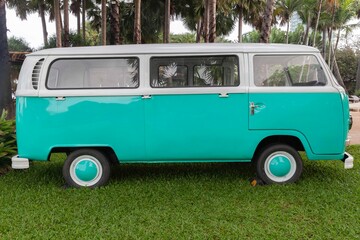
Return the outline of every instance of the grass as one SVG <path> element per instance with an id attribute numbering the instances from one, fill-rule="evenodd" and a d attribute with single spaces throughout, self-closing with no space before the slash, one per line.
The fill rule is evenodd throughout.
<path id="1" fill-rule="evenodd" d="M 64 183 L 61 172 L 63 155 L 55 155 L 50 163 L 34 163 L 27 171 L 11 171 L 0 177 L 0 239 L 225 239 L 360 239 L 360 146 L 351 146 L 348 150 L 355 158 L 355 167 L 351 170 L 344 170 L 341 161 L 319 161 L 315 162 L 305 161 L 303 174 L 299 183 L 280 186 L 276 185 L 251 187 L 248 179 L 255 175 L 249 164 L 226 163 L 214 164 L 177 164 L 127 165 L 115 167 L 109 186 L 97 189 L 68 189 L 63 187 Z"/>

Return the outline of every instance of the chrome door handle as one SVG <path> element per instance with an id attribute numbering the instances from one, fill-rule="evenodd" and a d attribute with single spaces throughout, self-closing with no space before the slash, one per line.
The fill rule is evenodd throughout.
<path id="1" fill-rule="evenodd" d="M 144 95 L 143 94 L 142 99 L 151 99 L 153 97 L 150 95 Z"/>
<path id="2" fill-rule="evenodd" d="M 220 93 L 219 96 L 221 98 L 227 98 L 230 96 L 226 93 Z"/>
<path id="3" fill-rule="evenodd" d="M 258 106 L 253 103 L 255 102 L 250 102 L 250 114 L 253 115 L 254 115 L 255 111 L 255 108 Z"/>
<path id="4" fill-rule="evenodd" d="M 56 97 L 56 101 L 65 101 L 67 99 L 64 97 Z"/>

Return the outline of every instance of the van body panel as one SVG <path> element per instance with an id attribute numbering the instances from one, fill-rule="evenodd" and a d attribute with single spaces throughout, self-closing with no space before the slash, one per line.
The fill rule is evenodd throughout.
<path id="1" fill-rule="evenodd" d="M 235 94 L 230 94 L 226 97 L 222 97 L 217 94 L 163 95 L 157 95 L 147 100 L 145 104 L 146 112 L 146 145 L 148 160 L 170 160 L 219 159 L 225 160 L 234 159 L 248 159 L 249 154 L 246 145 L 248 134 L 248 127 L 247 110 L 248 112 L 247 94 L 243 93 Z"/>
<path id="2" fill-rule="evenodd" d="M 32 98 L 18 97 L 17 104 L 18 114 L 17 131 L 19 142 L 19 155 L 27 158 L 41 160 L 46 160 L 51 150 L 56 147 L 101 147 L 108 146 L 112 148 L 117 155 L 118 159 L 130 160 L 145 159 L 144 124 L 144 103 L 140 96 L 121 96 L 119 97 L 67 97 L 62 101 L 58 101 L 54 98 Z"/>
<path id="3" fill-rule="evenodd" d="M 339 154 L 344 152 L 344 141 L 343 115 L 333 109 L 342 109 L 342 102 L 339 93 L 274 93 L 250 93 L 249 100 L 257 106 L 253 114 L 249 118 L 249 126 L 251 130 L 268 130 L 273 129 L 298 131 L 305 136 L 311 147 L 311 151 L 315 154 L 322 155 Z"/>

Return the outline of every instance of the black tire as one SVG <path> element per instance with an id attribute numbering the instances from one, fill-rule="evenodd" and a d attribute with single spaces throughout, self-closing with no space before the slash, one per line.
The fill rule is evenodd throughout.
<path id="1" fill-rule="evenodd" d="M 110 177 L 110 166 L 109 161 L 104 154 L 96 150 L 92 149 L 79 149 L 69 154 L 63 166 L 63 174 L 64 178 L 68 185 L 76 188 L 85 187 L 94 188 L 106 185 Z"/>
<path id="2" fill-rule="evenodd" d="M 266 147 L 262 149 L 255 159 L 257 176 L 267 184 L 274 184 L 272 183 L 280 184 L 293 183 L 297 181 L 300 177 L 303 169 L 303 163 L 301 157 L 297 151 L 292 147 L 288 145 L 282 144 L 274 144 Z"/>

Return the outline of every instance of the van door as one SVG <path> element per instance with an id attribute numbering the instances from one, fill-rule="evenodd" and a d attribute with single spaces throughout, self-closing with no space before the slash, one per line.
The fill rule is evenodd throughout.
<path id="1" fill-rule="evenodd" d="M 334 88 L 328 80 L 319 59 L 316 55 L 306 54 L 292 54 L 280 55 L 272 54 L 270 55 L 250 55 L 250 66 L 253 77 L 253 81 L 249 90 L 249 130 L 256 130 L 272 131 L 281 130 L 285 135 L 290 132 L 295 131 L 303 135 L 307 140 L 314 154 L 339 154 L 343 152 L 344 145 L 343 136 L 343 115 L 340 95 L 336 88 Z"/>
<path id="2" fill-rule="evenodd" d="M 243 159 L 243 139 L 246 135 L 248 122 L 247 115 L 247 97 L 245 84 L 239 82 L 239 62 L 237 56 L 208 56 L 184 57 L 155 57 L 150 59 L 151 96 L 146 99 L 146 120 L 145 124 L 146 134 L 146 143 L 147 159 L 154 161 L 185 161 L 232 160 Z"/>

